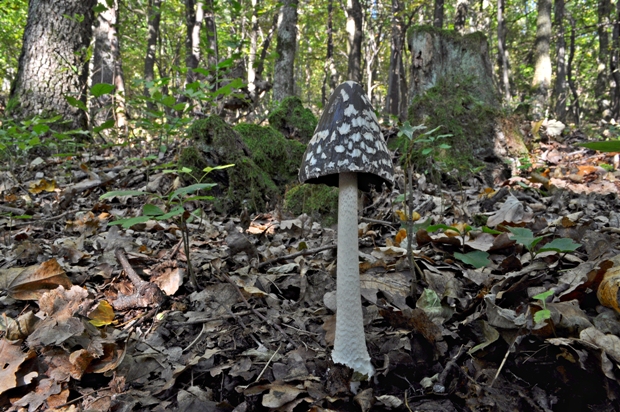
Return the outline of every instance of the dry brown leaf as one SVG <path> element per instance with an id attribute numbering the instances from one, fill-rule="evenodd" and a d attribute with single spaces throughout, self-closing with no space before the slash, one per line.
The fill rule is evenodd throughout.
<path id="1" fill-rule="evenodd" d="M 42 294 L 59 286 L 62 286 L 68 289 L 73 286 L 65 272 L 54 258 L 38 265 L 34 265 L 24 268 L 13 268 L 0 270 L 0 283 L 12 298 L 20 300 L 36 300 L 40 298 Z"/>
<path id="2" fill-rule="evenodd" d="M 18 382 L 16 374 L 19 369 L 21 364 L 28 359 L 35 357 L 36 355 L 35 351 L 30 350 L 26 353 L 22 352 L 20 343 L 12 343 L 5 339 L 0 339 L 0 362 L 3 366 L 0 370 L 0 393 L 18 386 Z"/>

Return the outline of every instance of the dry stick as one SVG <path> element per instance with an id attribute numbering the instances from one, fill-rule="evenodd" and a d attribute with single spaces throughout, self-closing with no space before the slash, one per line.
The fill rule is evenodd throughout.
<path id="1" fill-rule="evenodd" d="M 294 341 L 290 337 L 277 323 L 271 322 L 251 306 L 239 288 L 229 276 L 224 273 L 220 273 L 225 279 L 225 280 L 235 287 L 235 288 L 247 307 L 266 324 L 270 324 L 280 332 L 297 350 L 300 346 Z"/>
<path id="2" fill-rule="evenodd" d="M 314 254 L 327 250 L 336 248 L 336 245 L 329 245 L 311 249 L 306 249 L 289 255 L 283 256 L 263 262 L 258 265 L 258 270 L 266 266 L 277 262 L 282 260 L 295 258 L 299 256 Z"/>
<path id="3" fill-rule="evenodd" d="M 393 223 L 388 221 L 374 219 L 363 217 L 361 217 L 360 220 L 368 223 L 372 223 L 379 224 L 387 226 L 396 227 L 396 224 Z"/>

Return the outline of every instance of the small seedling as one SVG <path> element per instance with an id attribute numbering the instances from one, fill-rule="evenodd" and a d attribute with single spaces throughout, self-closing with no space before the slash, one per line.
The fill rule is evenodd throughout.
<path id="1" fill-rule="evenodd" d="M 185 210 L 183 204 L 190 201 L 203 200 L 214 200 L 212 196 L 197 195 L 189 196 L 201 190 L 209 190 L 218 184 L 212 183 L 198 183 L 188 186 L 179 188 L 175 190 L 167 196 L 161 196 L 157 194 L 137 190 L 115 191 L 108 192 L 100 196 L 100 200 L 120 196 L 150 196 L 158 199 L 164 202 L 167 212 L 158 206 L 148 203 L 143 206 L 142 215 L 130 218 L 121 219 L 108 223 L 108 225 L 120 225 L 126 229 L 140 223 L 144 223 L 150 220 L 162 221 L 171 220 L 175 222 L 180 228 L 188 265 L 188 270 L 192 284 L 196 287 L 197 283 L 191 267 L 189 256 L 189 236 L 187 230 L 186 222 L 193 216 Z M 205 175 L 214 170 L 219 170 L 235 166 L 232 164 L 213 167 L 208 167 L 204 169 Z"/>
<path id="2" fill-rule="evenodd" d="M 538 311 L 534 315 L 534 320 L 537 325 L 551 318 L 551 314 L 550 310 L 546 306 L 546 299 L 554 293 L 552 289 L 545 292 L 533 296 L 533 299 L 539 300 L 543 309 Z"/>
<path id="3" fill-rule="evenodd" d="M 533 233 L 530 229 L 517 227 L 508 227 L 507 229 L 513 234 L 509 238 L 524 246 L 530 253 L 532 261 L 538 253 L 549 251 L 554 251 L 560 253 L 566 253 L 573 252 L 581 246 L 581 244 L 575 242 L 569 238 L 561 238 L 555 239 L 542 247 L 536 250 L 535 246 L 547 235 L 543 236 L 534 237 Z"/>

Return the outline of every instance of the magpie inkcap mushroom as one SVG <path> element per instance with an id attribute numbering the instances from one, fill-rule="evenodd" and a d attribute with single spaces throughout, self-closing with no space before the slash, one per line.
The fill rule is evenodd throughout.
<path id="1" fill-rule="evenodd" d="M 360 375 L 370 377 L 375 372 L 366 346 L 364 331 L 359 270 L 358 217 L 358 189 L 368 192 L 373 185 L 378 191 L 384 183 L 391 188 L 393 182 L 393 166 L 390 153 L 382 136 L 374 110 L 362 87 L 355 82 L 347 81 L 336 88 L 323 112 L 315 132 L 307 147 L 299 173 L 299 181 L 307 183 L 321 183 L 339 187 L 337 265 L 337 290 L 336 331 L 332 358 L 334 362 L 348 366 Z"/>

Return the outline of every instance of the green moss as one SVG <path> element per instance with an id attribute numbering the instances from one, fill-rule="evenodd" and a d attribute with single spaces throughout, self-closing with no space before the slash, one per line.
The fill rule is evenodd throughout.
<path id="1" fill-rule="evenodd" d="M 201 180 L 204 174 L 201 170 L 205 167 L 233 163 L 234 167 L 220 171 L 215 171 L 208 175 L 206 181 L 218 183 L 213 191 L 216 196 L 215 205 L 217 211 L 229 213 L 243 207 L 252 212 L 265 210 L 267 202 L 277 202 L 280 196 L 278 188 L 267 172 L 262 169 L 252 160 L 250 150 L 236 131 L 220 118 L 216 116 L 211 116 L 207 118 L 195 121 L 188 130 L 188 137 L 193 140 L 193 145 L 184 149 L 179 158 L 179 167 L 190 167 L 193 171 L 193 175 L 197 180 Z"/>
<path id="2" fill-rule="evenodd" d="M 273 179 L 278 185 L 282 186 L 296 180 L 299 166 L 302 160 L 303 154 L 306 146 L 294 140 L 288 140 L 279 132 L 270 126 L 264 127 L 253 124 L 241 123 L 234 127 L 250 150 L 253 161 Z"/>
<path id="3" fill-rule="evenodd" d="M 487 104 L 475 95 L 479 87 L 474 78 L 462 76 L 458 84 L 446 77 L 439 79 L 436 85 L 426 91 L 423 95 L 419 95 L 414 98 L 409 108 L 408 120 L 413 125 L 423 124 L 427 127 L 425 131 L 429 131 L 439 127 L 434 136 L 446 134 L 452 135 L 430 143 L 422 143 L 416 146 L 412 154 L 411 162 L 423 170 L 429 163 L 440 164 L 443 172 L 448 172 L 456 169 L 462 175 L 468 174 L 470 170 L 482 165 L 482 160 L 492 152 L 492 146 L 495 120 L 499 114 L 498 109 Z M 426 148 L 432 149 L 432 154 L 425 156 L 421 153 Z M 449 144 L 451 149 L 439 149 L 438 144 Z"/>
<path id="4" fill-rule="evenodd" d="M 319 184 L 301 184 L 289 189 L 285 195 L 284 209 L 297 216 L 303 213 L 320 217 L 324 225 L 328 226 L 333 224 L 337 221 L 338 199 L 338 190 L 337 188 Z"/>
<path id="5" fill-rule="evenodd" d="M 302 143 L 307 144 L 311 138 L 318 123 L 317 119 L 309 109 L 303 107 L 301 100 L 297 97 L 291 96 L 286 98 L 269 114 L 268 119 L 270 125 L 277 130 L 286 136 L 296 136 Z"/>

